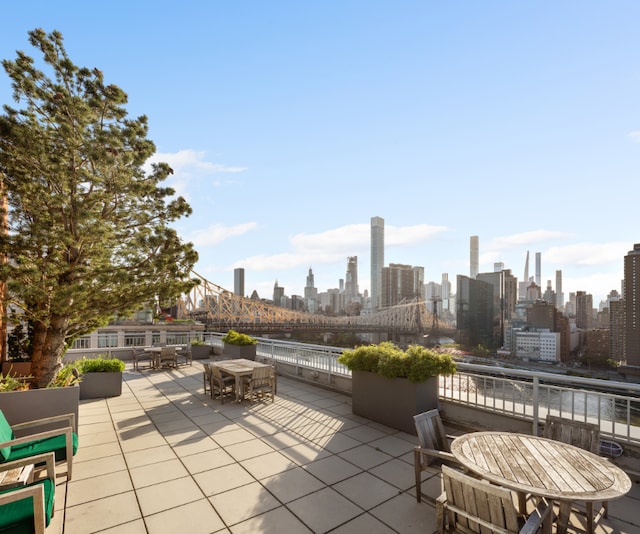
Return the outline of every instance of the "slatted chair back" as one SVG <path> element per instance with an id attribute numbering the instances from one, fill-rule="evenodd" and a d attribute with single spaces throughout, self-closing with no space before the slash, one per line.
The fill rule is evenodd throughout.
<path id="1" fill-rule="evenodd" d="M 247 396 L 250 400 L 254 399 L 259 395 L 271 394 L 272 403 L 275 398 L 275 370 L 270 366 L 261 366 L 253 369 L 251 376 L 247 384 Z"/>
<path id="2" fill-rule="evenodd" d="M 215 365 L 210 365 L 210 371 L 211 395 L 214 399 L 217 393 L 222 405 L 224 402 L 224 398 L 225 394 L 235 392 L 235 378 L 230 376 L 223 375 L 219 367 Z"/>
<path id="3" fill-rule="evenodd" d="M 177 355 L 175 346 L 165 346 L 161 348 L 159 360 L 160 365 L 166 363 L 170 366 L 175 367 L 177 366 Z"/>
<path id="4" fill-rule="evenodd" d="M 207 391 L 207 390 L 211 391 L 211 375 L 212 373 L 211 368 L 211 364 L 207 363 L 203 363 L 203 382 L 204 392 L 206 395 Z"/>
<path id="5" fill-rule="evenodd" d="M 477 479 L 443 465 L 442 470 L 442 483 L 444 492 L 440 499 L 440 509 L 437 515 L 439 533 L 448 532 L 459 532 L 467 534 L 480 533 L 488 533 L 515 534 L 520 532 L 521 525 L 519 521 L 519 516 L 514 504 L 511 493 L 508 489 L 490 484 L 486 481 Z"/>
<path id="6" fill-rule="evenodd" d="M 451 452 L 449 441 L 446 434 L 445 429 L 437 409 L 434 409 L 414 416 L 415 425 L 421 448 L 437 450 L 447 452 Z"/>
<path id="7" fill-rule="evenodd" d="M 543 437 L 573 445 L 582 449 L 598 454 L 600 447 L 600 430 L 597 424 L 571 420 L 552 415 L 548 415 L 546 419 L 543 433 Z"/>

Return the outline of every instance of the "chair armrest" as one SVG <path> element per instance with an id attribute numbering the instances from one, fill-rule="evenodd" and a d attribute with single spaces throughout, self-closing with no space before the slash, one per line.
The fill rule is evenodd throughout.
<path id="1" fill-rule="evenodd" d="M 448 461 L 459 465 L 460 463 L 452 453 L 447 452 L 434 449 L 430 449 L 419 447 L 414 447 L 414 454 L 423 454 L 428 456 L 432 456 L 438 458 L 442 460 Z"/>
<path id="2" fill-rule="evenodd" d="M 542 498 L 521 529 L 519 534 L 535 534 L 546 519 L 549 527 L 548 532 L 550 532 L 551 521 L 553 518 L 548 518 L 549 514 L 553 514 L 553 505 L 545 500 L 547 499 Z M 547 531 L 543 528 L 542 532 Z"/>
<path id="3" fill-rule="evenodd" d="M 70 426 L 71 428 L 75 428 L 75 413 L 70 413 L 68 414 L 53 416 L 21 423 L 11 425 L 12 430 L 22 430 L 28 428 L 49 424 L 57 422 L 64 422 L 67 424 L 64 426 Z"/>
<path id="4" fill-rule="evenodd" d="M 65 441 L 72 441 L 73 427 L 62 427 L 60 428 L 52 429 L 47 431 L 31 434 L 0 443 L 0 448 L 27 443 L 34 441 L 62 435 L 66 436 Z"/>
<path id="5" fill-rule="evenodd" d="M 44 463 L 46 464 L 47 476 L 49 478 L 55 483 L 56 478 L 55 469 L 55 453 L 50 452 L 21 459 L 3 463 L 0 464 L 0 472 L 9 471 L 9 470 L 33 464 L 39 464 Z"/>

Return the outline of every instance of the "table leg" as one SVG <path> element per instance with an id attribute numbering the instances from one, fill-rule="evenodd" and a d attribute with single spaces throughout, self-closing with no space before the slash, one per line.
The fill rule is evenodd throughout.
<path id="1" fill-rule="evenodd" d="M 571 501 L 559 501 L 559 512 L 557 520 L 556 534 L 566 534 L 569 522 L 569 519 L 571 511 Z"/>

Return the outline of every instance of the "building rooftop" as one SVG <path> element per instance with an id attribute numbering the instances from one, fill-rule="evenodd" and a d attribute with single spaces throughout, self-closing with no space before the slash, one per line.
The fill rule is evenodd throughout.
<path id="1" fill-rule="evenodd" d="M 85 534 L 98 532 L 119 534 L 204 533 L 361 533 L 436 533 L 437 527 L 433 501 L 440 494 L 439 468 L 423 473 L 423 490 L 431 499 L 416 502 L 412 451 L 417 438 L 351 414 L 351 397 L 288 378 L 279 377 L 276 402 L 239 403 L 215 400 L 204 394 L 202 368 L 195 360 L 193 365 L 173 370 L 125 372 L 122 397 L 81 401 L 79 420 L 79 449 L 74 461 L 74 479 L 67 483 L 65 466 L 60 466 L 56 496 L 56 513 L 46 533 Z M 598 524 L 597 534 L 640 532 L 640 517 L 636 512 L 640 498 L 640 489 L 636 483 L 628 495 L 610 503 L 609 517 Z"/>

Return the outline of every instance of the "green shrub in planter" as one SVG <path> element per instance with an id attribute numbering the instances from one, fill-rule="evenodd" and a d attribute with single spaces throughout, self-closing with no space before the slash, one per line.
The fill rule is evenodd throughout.
<path id="1" fill-rule="evenodd" d="M 391 342 L 384 342 L 376 345 L 360 346 L 353 350 L 346 350 L 337 360 L 352 371 L 368 371 L 389 378 L 405 378 L 414 383 L 424 382 L 429 378 L 441 375 L 449 375 L 455 373 L 456 365 L 449 353 L 439 353 L 418 345 L 412 345 L 404 352 Z"/>
<path id="2" fill-rule="evenodd" d="M 125 364 L 123 361 L 116 358 L 109 358 L 98 357 L 94 358 L 87 358 L 79 360 L 75 363 L 75 367 L 81 375 L 87 373 L 110 372 L 121 372 L 125 370 Z"/>
<path id="3" fill-rule="evenodd" d="M 244 346 L 251 345 L 255 345 L 259 342 L 254 338 L 246 334 L 238 332 L 234 330 L 229 330 L 222 340 L 225 344 L 232 345 Z"/>

